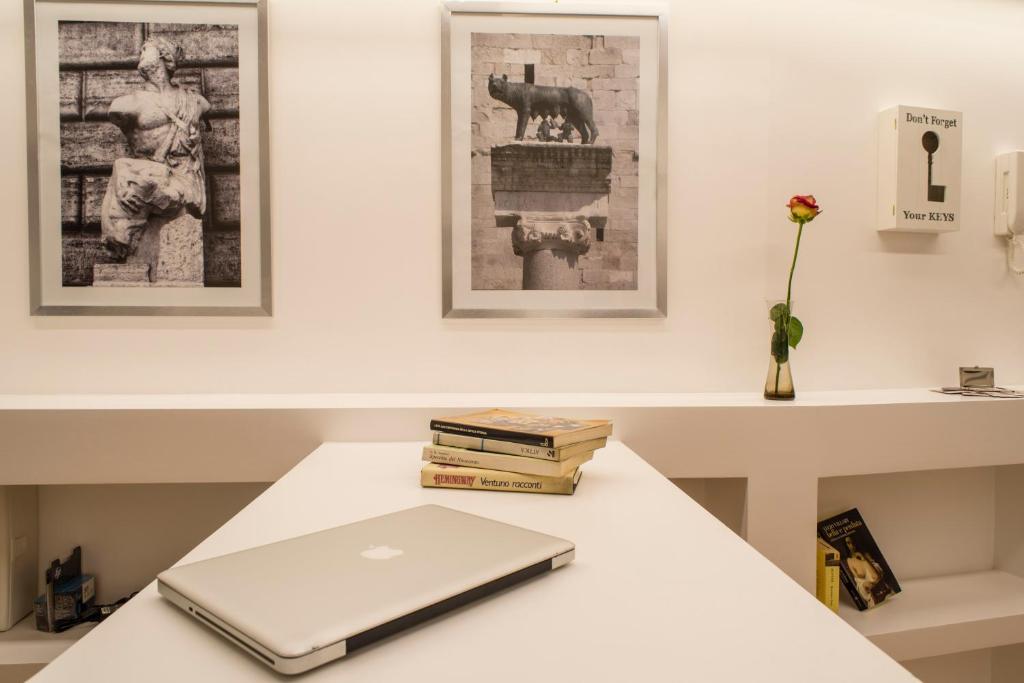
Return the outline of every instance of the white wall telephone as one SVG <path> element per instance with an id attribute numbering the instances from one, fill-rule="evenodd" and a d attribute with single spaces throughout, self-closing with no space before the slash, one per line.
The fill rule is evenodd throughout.
<path id="1" fill-rule="evenodd" d="M 1010 269 L 1020 275 L 1024 275 L 1024 265 L 1017 265 L 1015 254 L 1018 248 L 1024 251 L 1024 150 L 997 155 L 996 160 L 994 234 L 1007 238 L 1007 262 Z"/>

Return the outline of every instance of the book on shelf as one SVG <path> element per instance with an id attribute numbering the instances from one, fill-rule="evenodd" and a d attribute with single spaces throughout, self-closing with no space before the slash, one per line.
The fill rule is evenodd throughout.
<path id="1" fill-rule="evenodd" d="M 818 522 L 818 536 L 839 553 L 841 581 L 855 606 L 862 611 L 875 607 L 901 591 L 901 587 L 870 532 L 858 509 L 854 508 L 839 515 Z"/>
<path id="2" fill-rule="evenodd" d="M 607 442 L 607 437 L 592 439 L 556 448 L 539 447 L 521 443 L 466 435 L 441 432 L 433 432 L 433 444 L 440 446 L 446 446 L 546 460 L 561 461 L 569 459 L 583 453 L 592 452 L 606 446 Z"/>
<path id="3" fill-rule="evenodd" d="M 550 461 L 533 458 L 437 445 L 424 446 L 422 459 L 426 461 L 445 464 L 549 477 L 562 477 L 573 471 L 593 457 L 593 451 L 581 453 L 565 460 L 557 461 Z"/>
<path id="4" fill-rule="evenodd" d="M 426 487 L 470 489 L 572 495 L 575 491 L 582 474 L 582 468 L 578 468 L 564 476 L 556 477 L 545 477 L 477 468 L 448 465 L 429 462 L 421 469 L 421 486 Z"/>
<path id="5" fill-rule="evenodd" d="M 819 537 L 817 543 L 816 590 L 817 599 L 835 612 L 839 610 L 840 562 L 840 556 L 838 551 Z"/>
<path id="6" fill-rule="evenodd" d="M 555 448 L 597 438 L 607 437 L 611 434 L 612 426 L 609 420 L 590 420 L 541 416 L 501 409 L 494 409 L 469 414 L 432 420 L 429 427 L 432 431 L 508 441 L 546 448 Z"/>

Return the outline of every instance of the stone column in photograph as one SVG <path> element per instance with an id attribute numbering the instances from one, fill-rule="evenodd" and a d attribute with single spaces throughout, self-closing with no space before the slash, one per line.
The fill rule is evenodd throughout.
<path id="1" fill-rule="evenodd" d="M 517 142 L 491 148 L 491 187 L 494 201 L 496 222 L 499 227 L 512 227 L 512 245 L 515 254 L 523 257 L 523 290 L 573 290 L 581 288 L 579 257 L 590 249 L 596 228 L 603 228 L 608 218 L 608 200 L 611 190 L 612 149 L 608 146 Z"/>
<path id="2" fill-rule="evenodd" d="M 175 70 L 184 57 L 182 48 L 165 37 L 154 37 L 143 42 L 137 69 L 147 83 L 143 89 L 119 97 L 110 104 L 108 117 L 127 138 L 132 157 L 116 159 L 101 208 L 102 240 L 116 263 L 97 263 L 94 267 L 93 286 L 172 286 L 201 287 L 204 283 L 203 218 L 207 204 L 203 146 L 199 125 L 210 109 L 210 104 L 202 95 L 173 81 Z"/>

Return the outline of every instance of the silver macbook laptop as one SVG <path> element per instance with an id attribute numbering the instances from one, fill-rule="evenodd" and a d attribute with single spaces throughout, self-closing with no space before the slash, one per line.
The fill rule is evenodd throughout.
<path id="1" fill-rule="evenodd" d="M 163 596 L 202 623 L 279 672 L 290 674 L 306 671 L 408 627 L 529 578 L 567 564 L 574 558 L 574 545 L 566 540 L 435 505 L 426 505 L 166 570 L 158 576 L 158 590 Z"/>

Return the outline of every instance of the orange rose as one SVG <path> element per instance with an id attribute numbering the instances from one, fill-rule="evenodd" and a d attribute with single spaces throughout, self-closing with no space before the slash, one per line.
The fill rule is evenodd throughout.
<path id="1" fill-rule="evenodd" d="M 792 197 L 787 205 L 790 211 L 789 221 L 803 224 L 812 221 L 821 211 L 813 195 L 796 195 Z"/>

